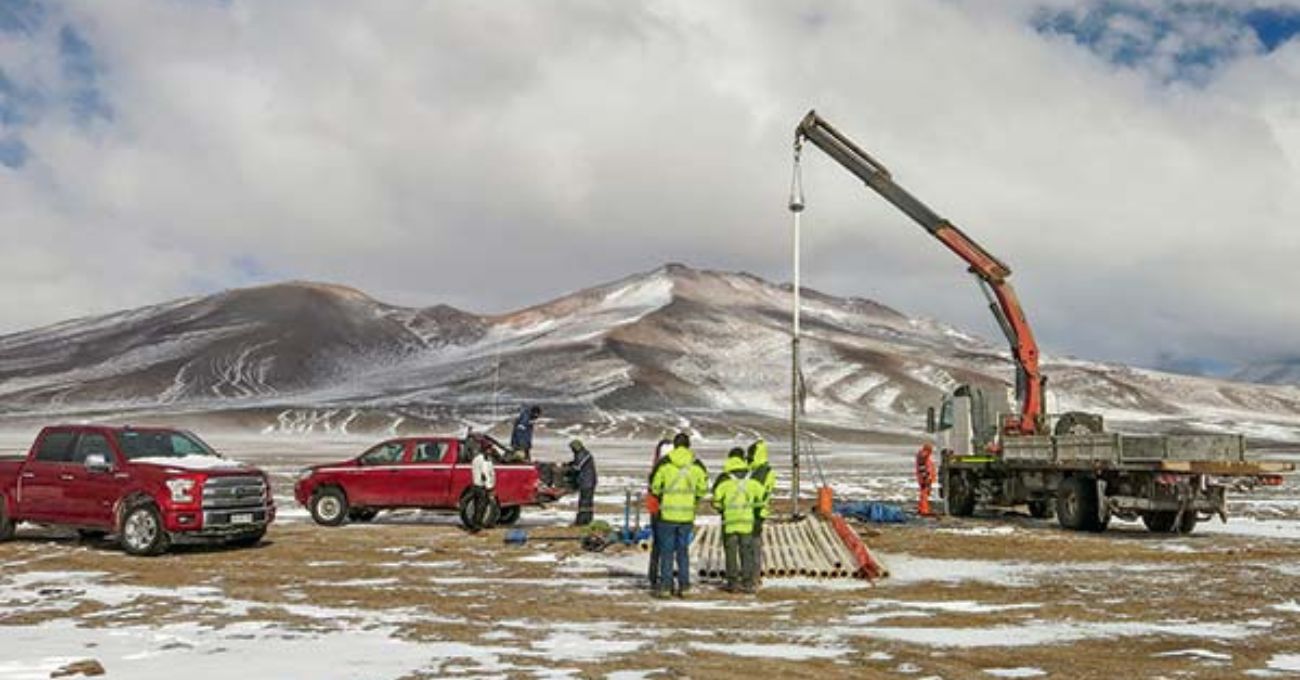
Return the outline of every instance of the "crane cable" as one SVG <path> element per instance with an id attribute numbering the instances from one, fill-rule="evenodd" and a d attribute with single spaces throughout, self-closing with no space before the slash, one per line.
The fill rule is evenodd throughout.
<path id="1" fill-rule="evenodd" d="M 792 215 L 795 240 L 795 281 L 792 289 L 795 304 L 793 336 L 797 343 L 800 335 L 800 324 L 798 311 L 800 294 L 800 283 L 798 273 L 798 237 L 801 227 L 801 214 L 805 207 L 801 166 L 802 136 L 797 134 L 794 142 L 792 172 L 788 204 L 788 208 Z M 799 413 L 806 413 L 807 387 L 801 365 L 795 365 L 797 376 L 797 400 Z"/>

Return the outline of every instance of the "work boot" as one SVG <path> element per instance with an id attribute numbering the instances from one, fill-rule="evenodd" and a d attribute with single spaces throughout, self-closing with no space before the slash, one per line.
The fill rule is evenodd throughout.
<path id="1" fill-rule="evenodd" d="M 721 589 L 725 592 L 729 593 L 733 593 L 737 592 L 738 588 L 734 582 L 726 582 Z"/>
<path id="2" fill-rule="evenodd" d="M 688 594 L 690 589 L 687 587 L 676 589 L 674 595 L 679 599 L 687 599 Z"/>
<path id="3" fill-rule="evenodd" d="M 742 591 L 745 594 L 752 595 L 756 594 L 757 590 L 754 584 L 750 583 L 743 586 Z"/>
<path id="4" fill-rule="evenodd" d="M 656 599 L 667 599 L 670 597 L 669 592 L 665 590 L 656 589 L 652 591 L 651 596 Z"/>

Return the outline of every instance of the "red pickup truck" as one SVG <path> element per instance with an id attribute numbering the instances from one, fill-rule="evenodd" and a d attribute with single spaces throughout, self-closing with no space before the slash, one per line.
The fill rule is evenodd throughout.
<path id="1" fill-rule="evenodd" d="M 0 460 L 0 540 L 12 539 L 17 523 L 26 522 L 75 528 L 87 539 L 115 534 L 125 551 L 134 555 L 157 555 L 167 551 L 174 541 L 217 540 L 239 546 L 259 543 L 276 514 L 265 472 L 221 457 L 193 433 L 171 429 L 89 426 L 44 427 L 25 459 Z"/>
<path id="2" fill-rule="evenodd" d="M 468 525 L 467 491 L 471 484 L 471 466 L 466 440 L 452 437 L 412 437 L 386 440 L 350 460 L 307 468 L 301 472 L 295 487 L 296 500 L 309 509 L 314 520 L 320 525 L 337 526 L 348 520 L 362 522 L 372 520 L 380 510 L 407 508 L 459 510 L 462 523 Z M 481 435 L 471 435 L 495 461 L 497 505 L 487 518 L 489 524 L 511 525 L 518 520 L 523 506 L 551 502 L 567 492 L 560 466 L 551 463 L 509 462 L 504 447 L 491 438 Z"/>

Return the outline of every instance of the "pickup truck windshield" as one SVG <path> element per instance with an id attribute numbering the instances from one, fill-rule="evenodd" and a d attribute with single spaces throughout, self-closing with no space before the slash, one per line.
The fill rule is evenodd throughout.
<path id="1" fill-rule="evenodd" d="M 125 431 L 118 434 L 118 443 L 123 454 L 130 460 L 145 458 L 168 457 L 182 457 L 195 455 L 216 456 L 215 452 L 195 436 L 177 431 Z"/>

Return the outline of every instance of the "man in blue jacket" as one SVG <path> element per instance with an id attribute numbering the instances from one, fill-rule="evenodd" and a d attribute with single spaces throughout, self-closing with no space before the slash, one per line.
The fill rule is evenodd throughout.
<path id="1" fill-rule="evenodd" d="M 522 451 L 525 458 L 530 458 L 534 426 L 535 422 L 540 416 L 542 412 L 541 408 L 535 405 L 529 406 L 525 405 L 521 410 L 519 415 L 514 424 L 511 439 L 511 449 L 515 451 Z"/>

